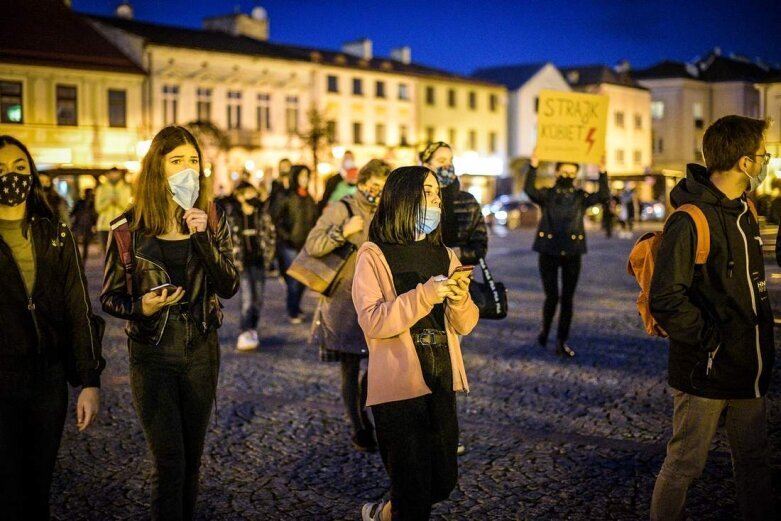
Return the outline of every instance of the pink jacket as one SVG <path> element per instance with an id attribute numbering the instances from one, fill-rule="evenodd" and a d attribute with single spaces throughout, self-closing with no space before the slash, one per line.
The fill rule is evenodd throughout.
<path id="1" fill-rule="evenodd" d="M 435 286 L 430 282 L 418 284 L 416 288 L 401 295 L 396 294 L 391 271 L 379 247 L 371 242 L 366 242 L 359 248 L 352 290 L 353 302 L 369 349 L 367 406 L 419 397 L 431 393 L 425 382 L 410 331 L 411 327 L 419 320 L 430 313 L 436 301 Z M 457 305 L 445 304 L 445 319 L 453 376 L 453 391 L 468 391 L 468 385 L 458 337 L 469 333 L 477 323 L 479 316 L 478 307 L 469 298 Z M 450 249 L 450 272 L 461 263 Z"/>

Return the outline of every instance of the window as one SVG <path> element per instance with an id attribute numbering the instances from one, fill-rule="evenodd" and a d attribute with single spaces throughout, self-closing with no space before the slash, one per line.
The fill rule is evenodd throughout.
<path id="1" fill-rule="evenodd" d="M 359 78 L 353 78 L 353 82 L 352 80 L 353 86 L 352 91 L 353 95 L 363 96 L 362 84 L 362 80 Z"/>
<path id="2" fill-rule="evenodd" d="M 535 97 L 534 100 L 534 113 L 537 114 L 539 109 L 539 97 Z"/>
<path id="3" fill-rule="evenodd" d="M 267 93 L 259 93 L 257 96 L 256 121 L 256 127 L 258 131 L 271 131 L 270 117 L 271 115 L 271 95 Z"/>
<path id="4" fill-rule="evenodd" d="M 0 81 L 0 123 L 23 123 L 22 93 L 22 82 Z"/>
<path id="5" fill-rule="evenodd" d="M 654 120 L 659 120 L 663 119 L 664 115 L 665 105 L 663 101 L 651 101 L 651 115 Z"/>
<path id="6" fill-rule="evenodd" d="M 74 126 L 78 125 L 77 110 L 77 86 L 56 85 L 56 106 L 57 124 L 64 126 Z"/>
<path id="7" fill-rule="evenodd" d="M 427 144 L 433 143 L 435 141 L 434 137 L 435 135 L 435 131 L 434 127 L 426 127 L 425 133 L 426 135 L 425 139 Z"/>
<path id="8" fill-rule="evenodd" d="M 477 107 L 477 97 L 475 92 L 474 91 L 470 91 L 468 95 L 468 100 L 469 108 L 474 111 Z"/>
<path id="9" fill-rule="evenodd" d="M 242 95 L 241 91 L 227 91 L 227 129 L 241 129 L 241 103 Z"/>
<path id="10" fill-rule="evenodd" d="M 329 144 L 333 144 L 337 142 L 337 128 L 336 121 L 332 120 L 328 120 L 326 123 L 326 139 Z"/>
<path id="11" fill-rule="evenodd" d="M 408 146 L 408 130 L 406 125 L 400 125 L 399 130 L 399 146 Z"/>
<path id="12" fill-rule="evenodd" d="M 375 96 L 378 98 L 384 98 L 386 97 L 385 90 L 385 82 L 383 81 L 377 81 L 376 83 L 376 87 Z"/>
<path id="13" fill-rule="evenodd" d="M 298 133 L 299 104 L 298 96 L 286 96 L 286 129 L 289 135 Z"/>
<path id="14" fill-rule="evenodd" d="M 621 111 L 616 111 L 614 117 L 615 121 L 615 125 L 619 128 L 624 128 L 624 113 Z"/>
<path id="15" fill-rule="evenodd" d="M 477 132 L 474 130 L 469 130 L 468 137 L 468 149 L 472 151 L 478 150 L 477 149 Z"/>
<path id="16" fill-rule="evenodd" d="M 456 139 L 457 135 L 456 133 L 456 129 L 452 128 L 448 130 L 448 144 L 452 147 L 456 148 L 457 146 Z"/>
<path id="17" fill-rule="evenodd" d="M 489 109 L 491 112 L 495 112 L 497 108 L 498 104 L 498 96 L 495 94 L 490 94 L 489 97 Z"/>
<path id="18" fill-rule="evenodd" d="M 433 86 L 427 86 L 426 89 L 426 104 L 429 105 L 434 105 L 435 103 L 435 90 Z"/>
<path id="19" fill-rule="evenodd" d="M 495 132 L 489 132 L 488 136 L 489 146 L 489 151 L 492 155 L 493 154 L 497 153 L 497 133 Z"/>
<path id="20" fill-rule="evenodd" d="M 375 128 L 375 140 L 377 145 L 386 145 L 386 128 L 384 124 L 377 124 Z"/>
<path id="21" fill-rule="evenodd" d="M 658 153 L 662 153 L 664 149 L 663 148 L 663 138 L 658 138 L 657 142 L 656 143 L 656 152 Z"/>
<path id="22" fill-rule="evenodd" d="M 633 160 L 634 158 L 634 163 L 637 165 L 642 164 L 642 152 L 639 150 L 635 150 Z"/>
<path id="23" fill-rule="evenodd" d="M 362 123 L 358 122 L 353 122 L 353 144 L 362 144 Z"/>
<path id="24" fill-rule="evenodd" d="M 176 124 L 177 120 L 178 99 L 179 91 L 179 87 L 175 85 L 165 85 L 162 87 L 163 117 L 163 121 L 164 125 Z"/>
<path id="25" fill-rule="evenodd" d="M 126 90 L 120 90 L 108 89 L 108 105 L 109 127 L 122 128 L 126 127 Z"/>
<path id="26" fill-rule="evenodd" d="M 692 113 L 694 120 L 694 124 L 695 128 L 700 130 L 704 128 L 704 123 L 703 108 L 702 103 L 698 102 L 694 102 L 692 106 Z"/>
<path id="27" fill-rule="evenodd" d="M 410 99 L 409 90 L 409 86 L 405 83 L 401 83 L 399 84 L 398 93 L 398 99 L 401 100 L 408 100 Z"/>
<path id="28" fill-rule="evenodd" d="M 622 164 L 624 163 L 624 152 L 622 149 L 618 149 L 617 151 L 616 149 L 616 159 L 617 163 Z"/>
<path id="29" fill-rule="evenodd" d="M 641 130 L 643 127 L 643 122 L 642 115 L 637 113 L 636 112 L 634 116 L 635 128 L 637 130 Z"/>
<path id="30" fill-rule="evenodd" d="M 208 88 L 197 88 L 196 93 L 196 112 L 198 121 L 211 121 L 211 108 L 212 104 L 211 100 L 212 94 L 212 89 Z"/>
<path id="31" fill-rule="evenodd" d="M 448 92 L 448 107 L 455 108 L 456 106 L 456 93 L 454 89 L 449 89 Z"/>
<path id="32" fill-rule="evenodd" d="M 334 75 L 328 75 L 327 78 L 327 92 L 333 93 L 337 93 L 339 92 L 338 83 L 338 77 Z"/>

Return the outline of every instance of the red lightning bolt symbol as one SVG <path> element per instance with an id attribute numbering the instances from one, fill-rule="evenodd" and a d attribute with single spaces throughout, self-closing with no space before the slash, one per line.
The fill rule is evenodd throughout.
<path id="1" fill-rule="evenodd" d="M 589 153 L 591 149 L 592 149 L 595 142 L 594 137 L 593 137 L 596 130 L 597 129 L 593 127 L 591 128 L 590 128 L 585 140 L 589 145 L 587 153 Z"/>

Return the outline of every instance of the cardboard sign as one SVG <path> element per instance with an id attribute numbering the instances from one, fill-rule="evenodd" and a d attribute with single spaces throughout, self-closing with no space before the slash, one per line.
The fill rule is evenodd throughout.
<path id="1" fill-rule="evenodd" d="M 540 160 L 553 161 L 571 161 L 576 163 L 599 164 L 604 153 L 607 122 L 608 96 L 544 90 L 540 94 L 538 110 L 537 155 Z"/>

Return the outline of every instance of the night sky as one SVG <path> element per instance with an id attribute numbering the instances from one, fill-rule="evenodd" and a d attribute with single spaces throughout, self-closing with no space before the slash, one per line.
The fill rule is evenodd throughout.
<path id="1" fill-rule="evenodd" d="M 264 7 L 269 14 L 271 41 L 338 50 L 342 42 L 367 37 L 374 41 L 374 56 L 387 56 L 391 48 L 404 45 L 412 47 L 412 61 L 464 74 L 484 66 L 551 61 L 559 66 L 598 64 L 613 65 L 623 59 L 629 60 L 633 68 L 641 68 L 665 59 L 688 61 L 718 45 L 725 54 L 734 53 L 781 65 L 781 2 L 777 0 L 572 0 L 568 1 L 546 0 L 415 0 L 338 0 L 333 1 L 303 0 L 132 0 L 137 20 L 199 28 L 203 17 L 233 13 L 237 6 L 246 14 L 255 4 Z M 72 0 L 75 11 L 111 15 L 118 0 Z"/>

